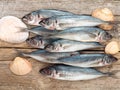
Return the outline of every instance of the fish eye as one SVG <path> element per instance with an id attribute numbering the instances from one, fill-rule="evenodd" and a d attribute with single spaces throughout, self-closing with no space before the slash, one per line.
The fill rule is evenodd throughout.
<path id="1" fill-rule="evenodd" d="M 46 24 L 49 25 L 49 18 L 46 18 L 45 21 Z"/>
<path id="2" fill-rule="evenodd" d="M 42 40 L 37 41 L 40 42 L 37 44 L 43 44 L 43 40 Z"/>
<path id="3" fill-rule="evenodd" d="M 100 32 L 98 32 L 98 37 L 100 34 Z"/>
<path id="4" fill-rule="evenodd" d="M 38 18 L 40 18 L 40 14 L 38 14 Z"/>
<path id="5" fill-rule="evenodd" d="M 62 46 L 61 42 L 60 44 L 59 44 L 61 48 Z"/>
<path id="6" fill-rule="evenodd" d="M 112 35 L 108 33 L 106 33 L 107 40 L 108 39 L 112 39 Z"/>
<path id="7" fill-rule="evenodd" d="M 55 20 L 56 25 L 57 24 L 57 20 Z"/>

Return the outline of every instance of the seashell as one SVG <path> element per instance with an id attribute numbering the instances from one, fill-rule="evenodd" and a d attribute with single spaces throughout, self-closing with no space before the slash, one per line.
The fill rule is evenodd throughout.
<path id="1" fill-rule="evenodd" d="M 119 43 L 116 41 L 112 41 L 108 43 L 105 48 L 105 52 L 108 54 L 114 54 L 118 53 L 120 49 L 119 48 Z"/>
<path id="2" fill-rule="evenodd" d="M 0 20 L 0 39 L 7 42 L 12 43 L 22 43 L 23 42 L 28 38 L 29 34 L 27 31 L 20 31 L 24 29 L 24 28 L 28 28 L 27 27 L 19 18 L 12 16 L 4 16 L 6 17 L 2 17 Z"/>
<path id="3" fill-rule="evenodd" d="M 92 12 L 92 16 L 100 19 L 106 21 L 114 21 L 114 16 L 111 10 L 107 8 L 99 8 L 97 9 Z M 103 24 L 99 26 L 101 29 L 107 30 L 111 30 L 113 27 L 113 25 Z"/>
<path id="4" fill-rule="evenodd" d="M 32 66 L 30 62 L 29 62 L 25 59 L 20 57 L 16 57 L 15 60 L 10 63 L 10 69 L 14 74 L 19 75 L 24 75 L 28 73 L 32 70 Z"/>

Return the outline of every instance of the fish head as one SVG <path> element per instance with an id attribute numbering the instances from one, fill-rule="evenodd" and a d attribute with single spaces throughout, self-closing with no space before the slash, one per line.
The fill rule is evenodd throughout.
<path id="1" fill-rule="evenodd" d="M 37 36 L 30 38 L 25 41 L 31 46 L 37 48 L 44 48 L 44 42 L 41 36 Z"/>
<path id="2" fill-rule="evenodd" d="M 39 23 L 43 18 L 41 15 L 37 14 L 34 12 L 32 13 L 30 13 L 22 17 L 22 21 L 27 24 L 31 25 L 35 25 L 39 26 Z"/>
<path id="3" fill-rule="evenodd" d="M 50 30 L 55 30 L 56 23 L 55 23 L 53 19 L 49 18 L 45 18 L 47 19 L 43 19 L 43 20 L 39 22 L 40 25 Z"/>
<path id="4" fill-rule="evenodd" d="M 108 41 L 112 39 L 112 35 L 107 32 L 103 32 L 98 34 L 99 36 L 99 40 L 102 42 Z"/>
<path id="5" fill-rule="evenodd" d="M 57 72 L 55 68 L 53 67 L 48 67 L 41 69 L 39 72 L 43 75 L 44 75 L 48 77 L 54 77 L 55 76 Z"/>
<path id="6" fill-rule="evenodd" d="M 48 45 L 45 47 L 45 50 L 52 52 L 58 52 L 63 50 L 63 48 L 61 44 L 57 43 L 53 43 Z"/>
<path id="7" fill-rule="evenodd" d="M 111 55 L 105 55 L 102 61 L 103 65 L 109 65 L 119 60 L 115 57 Z"/>

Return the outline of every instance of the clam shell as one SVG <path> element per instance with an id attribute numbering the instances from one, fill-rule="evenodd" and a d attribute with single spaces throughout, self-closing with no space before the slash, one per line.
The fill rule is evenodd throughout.
<path id="1" fill-rule="evenodd" d="M 97 8 L 99 9 L 95 9 L 92 13 L 92 16 L 100 19 L 106 21 L 114 21 L 114 16 L 111 10 L 107 8 Z M 111 30 L 113 27 L 113 25 L 103 24 L 99 26 L 101 28 L 105 30 Z"/>
<path id="2" fill-rule="evenodd" d="M 16 57 L 15 60 L 10 63 L 10 69 L 14 74 L 19 75 L 23 75 L 27 74 L 32 70 L 32 66 L 30 62 L 29 62 L 25 59 L 20 57 Z"/>
<path id="3" fill-rule="evenodd" d="M 108 54 L 115 54 L 119 52 L 119 43 L 116 41 L 112 41 L 108 43 L 105 48 L 105 52 Z"/>

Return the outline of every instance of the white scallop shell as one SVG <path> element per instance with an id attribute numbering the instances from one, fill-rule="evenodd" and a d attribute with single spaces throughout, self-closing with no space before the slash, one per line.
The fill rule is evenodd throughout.
<path id="1" fill-rule="evenodd" d="M 22 30 L 20 29 L 27 28 L 27 27 L 21 20 L 16 17 L 12 16 L 6 16 L 1 19 L 0 20 L 0 39 L 10 43 L 22 43 L 23 42 L 28 38 L 29 34 L 28 32 L 19 32 Z"/>

